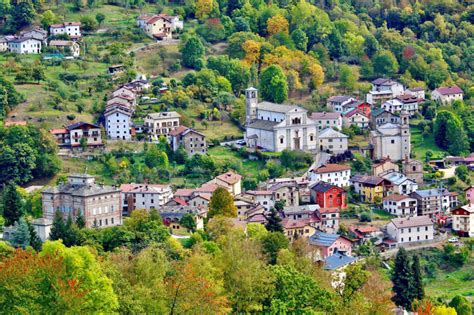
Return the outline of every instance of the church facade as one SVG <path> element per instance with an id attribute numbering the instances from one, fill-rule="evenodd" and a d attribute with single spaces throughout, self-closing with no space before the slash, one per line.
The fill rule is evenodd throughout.
<path id="1" fill-rule="evenodd" d="M 258 90 L 252 87 L 246 90 L 246 126 L 245 139 L 249 147 L 262 149 L 274 152 L 279 152 L 285 149 L 295 150 L 312 151 L 317 149 L 317 123 L 308 117 L 307 110 L 295 105 L 279 104 L 268 102 L 258 102 Z"/>
<path id="2" fill-rule="evenodd" d="M 410 141 L 409 118 L 409 114 L 403 111 L 400 115 L 401 124 L 386 123 L 376 128 L 377 129 L 370 132 L 369 141 L 371 148 L 372 155 L 371 158 L 376 160 L 379 159 L 389 158 L 393 161 L 399 161 L 405 159 L 406 157 L 410 157 L 411 149 Z"/>

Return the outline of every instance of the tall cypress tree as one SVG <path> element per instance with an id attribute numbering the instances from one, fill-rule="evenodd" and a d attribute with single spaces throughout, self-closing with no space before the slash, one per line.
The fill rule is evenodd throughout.
<path id="1" fill-rule="evenodd" d="M 42 242 L 38 235 L 37 234 L 33 226 L 30 222 L 27 222 L 30 238 L 30 246 L 34 248 L 36 251 L 40 251 L 42 246 Z"/>
<path id="2" fill-rule="evenodd" d="M 50 239 L 53 240 L 57 240 L 61 239 L 64 240 L 64 237 L 66 233 L 66 226 L 61 212 L 56 210 L 50 234 Z"/>
<path id="3" fill-rule="evenodd" d="M 412 287 L 411 285 L 413 297 L 418 300 L 422 300 L 424 297 L 424 290 L 423 286 L 420 262 L 418 255 L 414 255 L 411 267 L 412 271 L 411 270 L 412 276 Z"/>
<path id="4" fill-rule="evenodd" d="M 407 309 L 410 309 L 414 298 L 412 292 L 411 285 L 412 287 L 412 271 L 407 253 L 404 248 L 400 248 L 396 256 L 395 260 L 395 264 L 392 277 L 394 296 L 392 299 L 396 305 L 401 306 Z"/>
<path id="5" fill-rule="evenodd" d="M 5 219 L 5 226 L 10 226 L 17 222 L 23 214 L 23 208 L 20 195 L 18 192 L 15 184 L 9 183 L 5 188 L 3 194 L 3 216 Z"/>

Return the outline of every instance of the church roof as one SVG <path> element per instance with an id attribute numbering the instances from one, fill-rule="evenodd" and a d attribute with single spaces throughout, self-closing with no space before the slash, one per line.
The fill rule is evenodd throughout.
<path id="1" fill-rule="evenodd" d="M 270 111 L 280 113 L 286 113 L 290 111 L 300 110 L 305 111 L 307 111 L 298 106 L 294 105 L 282 104 L 278 104 L 264 101 L 258 104 L 257 108 L 260 110 Z"/>
<path id="2" fill-rule="evenodd" d="M 281 122 L 276 122 L 265 120 L 254 120 L 247 125 L 247 128 L 259 129 L 268 130 L 273 130 L 274 127 L 280 123 Z"/>
<path id="3" fill-rule="evenodd" d="M 379 134 L 386 135 L 396 135 L 400 134 L 400 126 L 396 124 L 390 123 L 386 123 L 377 128 L 377 130 L 376 130 Z"/>

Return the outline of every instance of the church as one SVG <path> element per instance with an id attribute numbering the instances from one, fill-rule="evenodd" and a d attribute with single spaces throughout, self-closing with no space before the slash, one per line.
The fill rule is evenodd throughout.
<path id="1" fill-rule="evenodd" d="M 376 130 L 370 131 L 369 142 L 371 150 L 371 159 L 378 160 L 385 158 L 389 158 L 393 161 L 399 161 L 405 159 L 406 157 L 410 157 L 411 148 L 410 141 L 409 116 L 408 112 L 402 111 L 400 115 L 401 124 L 387 123 L 377 127 Z"/>
<path id="2" fill-rule="evenodd" d="M 268 102 L 258 102 L 258 90 L 252 87 L 245 90 L 246 102 L 246 128 L 245 139 L 249 147 L 261 149 L 274 152 L 279 152 L 285 149 L 296 150 L 311 151 L 317 149 L 317 126 L 316 122 L 308 117 L 307 110 L 295 105 L 279 104 Z"/>

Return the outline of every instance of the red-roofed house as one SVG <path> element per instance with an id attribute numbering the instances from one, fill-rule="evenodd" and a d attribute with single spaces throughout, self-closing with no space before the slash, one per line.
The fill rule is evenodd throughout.
<path id="1" fill-rule="evenodd" d="M 103 145 L 101 137 L 101 131 L 99 126 L 94 124 L 83 122 L 79 122 L 70 125 L 65 128 L 57 129 L 51 129 L 50 132 L 55 138 L 57 143 L 60 147 L 81 148 L 81 139 L 85 139 L 85 143 L 87 147 L 92 148 L 100 147 Z"/>
<path id="2" fill-rule="evenodd" d="M 368 115 L 363 111 L 358 108 L 356 108 L 344 114 L 343 119 L 343 126 L 346 127 L 350 127 L 351 125 L 355 125 L 359 127 L 360 128 L 367 128 L 369 127 L 370 119 L 370 115 Z"/>
<path id="3" fill-rule="evenodd" d="M 77 39 L 81 37 L 81 33 L 80 29 L 81 23 L 79 22 L 63 22 L 65 23 L 54 24 L 50 25 L 50 35 L 54 36 L 55 35 L 67 34 L 71 39 Z"/>
<path id="4" fill-rule="evenodd" d="M 334 207 L 343 209 L 347 208 L 346 194 L 345 190 L 335 185 L 327 183 L 321 181 L 310 187 L 311 195 L 311 201 L 317 204 L 322 208 L 332 208 Z"/>
<path id="5" fill-rule="evenodd" d="M 302 237 L 306 238 L 311 236 L 316 232 L 316 228 L 310 225 L 309 219 L 299 220 L 295 220 L 291 218 L 284 218 L 281 222 L 284 229 L 284 233 L 290 241 L 294 241 L 298 238 L 302 238 Z"/>
<path id="6" fill-rule="evenodd" d="M 310 170 L 308 172 L 308 178 L 310 182 L 316 182 L 323 181 L 329 183 L 334 184 L 339 187 L 345 187 L 349 186 L 349 180 L 351 176 L 351 167 L 347 165 L 333 164 L 326 164 Z"/>
<path id="7" fill-rule="evenodd" d="M 460 236 L 474 237 L 474 205 L 470 204 L 461 207 L 452 211 L 453 223 L 453 230 L 457 232 Z"/>
<path id="8" fill-rule="evenodd" d="M 451 103 L 456 100 L 463 100 L 463 90 L 456 86 L 451 86 L 453 87 L 440 87 L 434 90 L 431 95 L 432 100 L 434 100 L 443 103 Z"/>
<path id="9" fill-rule="evenodd" d="M 212 180 L 207 183 L 211 184 L 215 184 L 220 187 L 227 189 L 233 196 L 241 194 L 241 182 L 242 176 L 232 171 L 229 171 L 225 173 L 217 176 Z"/>
<path id="10" fill-rule="evenodd" d="M 336 112 L 313 112 L 310 117 L 311 119 L 315 120 L 318 127 L 318 130 L 322 130 L 328 128 L 336 128 L 340 130 L 342 129 L 342 117 L 340 113 Z"/>

